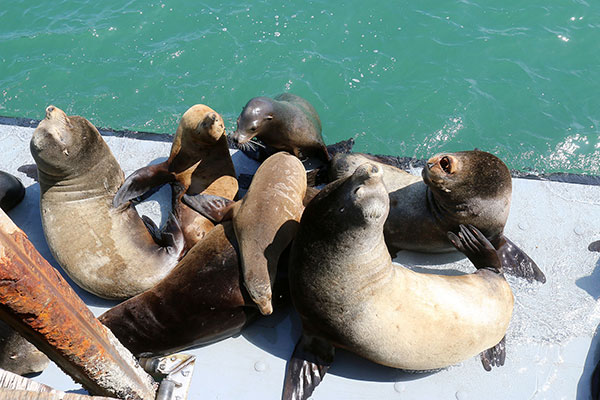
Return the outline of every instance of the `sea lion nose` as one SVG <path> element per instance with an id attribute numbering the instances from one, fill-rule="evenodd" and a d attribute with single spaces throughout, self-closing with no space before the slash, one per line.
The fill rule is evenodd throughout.
<path id="1" fill-rule="evenodd" d="M 427 162 L 427 168 L 430 169 L 436 164 L 432 162 Z"/>
<path id="2" fill-rule="evenodd" d="M 51 114 L 55 109 L 56 107 L 52 105 L 51 105 L 47 107 L 45 111 L 46 111 L 46 118 L 49 118 Z"/>

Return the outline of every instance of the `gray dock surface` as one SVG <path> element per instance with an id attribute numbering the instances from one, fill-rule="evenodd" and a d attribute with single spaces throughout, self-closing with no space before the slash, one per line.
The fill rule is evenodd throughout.
<path id="1" fill-rule="evenodd" d="M 314 392 L 313 399 L 575 399 L 590 399 L 590 376 L 600 356 L 595 334 L 600 322 L 600 254 L 586 250 L 590 242 L 600 239 L 600 186 L 518 179 L 514 179 L 511 211 L 505 234 L 534 259 L 547 276 L 547 284 L 541 285 L 507 277 L 516 297 L 514 313 L 507 335 L 507 358 L 504 366 L 486 373 L 478 357 L 435 373 L 411 374 L 374 364 L 345 351 L 337 352 L 335 361 L 324 380 Z M 300 333 L 300 322 L 290 307 L 257 321 L 240 335 L 205 347 L 184 351 L 197 357 L 190 399 L 276 399 L 281 397 L 286 362 Z M 18 176 L 27 188 L 26 198 L 9 215 L 26 233 L 42 255 L 68 279 L 51 255 L 43 235 L 39 211 L 39 185 L 31 176 L 36 167 L 28 149 L 33 129 L 3 118 L 0 122 L 0 169 Z M 160 135 L 101 132 L 127 175 L 143 165 L 164 161 L 169 154 L 170 138 Z M 457 253 L 435 255 L 401 252 L 395 261 L 406 266 L 423 271 L 433 270 L 470 272 L 474 270 L 469 261 Z M 49 368 L 33 379 L 63 391 L 83 391 L 52 363 Z M 169 190 L 162 189 L 137 210 L 162 223 L 169 208 Z M 79 289 L 69 280 L 96 316 L 115 303 L 98 298 Z M 252 174 L 258 165 L 242 154 L 232 151 L 237 173 Z"/>

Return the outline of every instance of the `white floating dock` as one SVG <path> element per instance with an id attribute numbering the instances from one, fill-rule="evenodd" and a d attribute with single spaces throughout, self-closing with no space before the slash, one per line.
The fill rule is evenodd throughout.
<path id="1" fill-rule="evenodd" d="M 514 179 L 511 213 L 505 231 L 506 235 L 534 259 L 547 276 L 547 283 L 543 285 L 529 283 L 508 277 L 515 296 L 515 310 L 507 335 L 507 358 L 504 366 L 486 373 L 477 357 L 436 373 L 412 374 L 374 364 L 345 351 L 338 351 L 333 365 L 314 393 L 312 399 L 499 399 L 590 399 L 590 376 L 600 357 L 596 332 L 600 319 L 600 253 L 588 252 L 587 247 L 592 241 L 600 240 L 600 186 L 518 179 Z M 189 399 L 277 399 L 281 397 L 285 368 L 300 332 L 300 320 L 289 307 L 257 321 L 239 335 L 206 347 L 184 351 L 197 357 Z M 54 266 L 62 272 L 50 253 L 43 235 L 39 211 L 39 184 L 30 177 L 33 161 L 29 149 L 33 128 L 19 126 L 12 120 L 4 118 L 0 120 L 0 169 L 20 177 L 27 189 L 25 200 L 8 214 L 27 234 L 40 253 Z M 102 132 L 126 175 L 145 165 L 165 160 L 169 153 L 171 136 Z M 475 270 L 460 253 L 435 255 L 401 252 L 395 261 L 418 269 Z M 61 391 L 84 391 L 52 363 L 49 368 L 34 379 Z M 170 190 L 163 189 L 137 209 L 159 221 L 170 206 Z M 98 298 L 74 287 L 96 316 L 115 303 Z M 234 153 L 234 161 L 238 173 L 252 174 L 258 165 L 240 153 Z"/>

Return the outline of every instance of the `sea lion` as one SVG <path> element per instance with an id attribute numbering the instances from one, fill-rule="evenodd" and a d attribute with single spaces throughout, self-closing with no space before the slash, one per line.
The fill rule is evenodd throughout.
<path id="1" fill-rule="evenodd" d="M 504 336 L 511 318 L 514 299 L 510 288 L 500 271 L 500 261 L 493 246 L 476 228 L 461 226 L 459 235 L 449 234 L 450 239 L 475 265 L 477 272 L 460 276 L 417 273 L 392 262 L 384 241 L 383 226 L 389 210 L 389 197 L 383 182 L 382 169 L 373 164 L 362 164 L 352 175 L 329 184 L 308 205 L 303 214 L 298 232 L 291 249 L 289 269 L 290 295 L 302 321 L 303 334 L 288 365 L 284 393 L 284 399 L 307 398 L 322 379 L 333 358 L 335 347 L 344 348 L 372 361 L 383 365 L 410 370 L 430 370 L 449 366 L 483 352 L 482 360 L 486 369 L 504 361 Z"/>
<path id="2" fill-rule="evenodd" d="M 330 164 L 330 176 L 332 180 L 351 175 L 358 166 L 366 162 L 375 163 L 383 172 L 383 179 L 390 198 L 390 211 L 384 227 L 385 240 L 391 254 L 395 255 L 400 249 L 424 252 L 446 252 L 454 249 L 445 232 L 457 232 L 459 224 L 470 224 L 476 226 L 492 243 L 499 251 L 504 272 L 528 279 L 545 282 L 546 278 L 534 261 L 503 234 L 504 227 L 509 214 L 512 189 L 512 182 L 509 170 L 499 158 L 489 153 L 477 150 L 452 153 L 441 153 L 430 158 L 423 169 L 421 178 L 398 168 L 375 161 L 376 157 L 363 154 L 337 154 Z"/>
<path id="3" fill-rule="evenodd" d="M 225 219 L 233 219 L 233 225 L 239 244 L 244 284 L 251 297 L 257 304 L 262 314 L 269 315 L 273 310 L 271 301 L 273 285 L 280 253 L 288 246 L 294 236 L 304 207 L 303 202 L 307 192 L 307 182 L 305 169 L 299 159 L 285 152 L 280 152 L 271 156 L 260 165 L 245 196 L 239 201 L 234 203 L 226 199 L 202 196 L 184 196 L 184 201 L 198 211 L 209 216 L 217 223 Z"/>
<path id="4" fill-rule="evenodd" d="M 0 171 L 0 208 L 5 211 L 7 211 L 11 209 L 21 202 L 25 195 L 25 188 L 19 179 L 12 175 L 3 171 Z"/>
<path id="5" fill-rule="evenodd" d="M 223 119 L 217 112 L 205 105 L 198 104 L 189 108 L 182 116 L 174 138 L 169 157 L 165 162 L 140 168 L 129 176 L 118 191 L 113 200 L 113 206 L 118 207 L 164 184 L 177 182 L 182 188 L 173 191 L 172 208 L 181 225 L 188 250 L 200 239 L 214 226 L 208 219 L 194 211 L 180 201 L 184 193 L 192 195 L 200 193 L 219 196 L 233 200 L 237 193 L 238 187 L 234 166 L 229 152 Z"/>
<path id="6" fill-rule="evenodd" d="M 157 283 L 176 265 L 183 247 L 183 237 L 177 221 L 171 214 L 158 242 L 153 239 L 133 206 L 129 203 L 116 208 L 112 206 L 113 197 L 123 182 L 123 173 L 106 143 L 95 127 L 83 117 L 67 115 L 57 107 L 49 106 L 46 110 L 46 115 L 34 132 L 30 145 L 32 155 L 37 165 L 41 191 L 40 204 L 42 223 L 47 242 L 53 256 L 69 276 L 82 288 L 101 297 L 111 299 L 124 299 L 140 293 Z"/>
<path id="7" fill-rule="evenodd" d="M 238 148 L 249 143 L 252 138 L 257 137 L 266 145 L 278 150 L 287 151 L 302 159 L 308 157 L 316 157 L 326 162 L 329 161 L 330 157 L 321 135 L 321 123 L 318 114 L 312 105 L 304 99 L 290 93 L 284 93 L 276 96 L 272 99 L 267 97 L 254 97 L 246 104 L 237 120 L 237 129 L 230 138 Z"/>
<path id="8" fill-rule="evenodd" d="M 237 333 L 260 313 L 244 286 L 269 294 L 277 272 L 278 280 L 273 286 L 273 293 L 287 292 L 287 279 L 280 281 L 286 271 L 278 271 L 276 265 L 287 266 L 287 257 L 282 256 L 297 227 L 297 197 L 302 207 L 302 187 L 306 185 L 304 169 L 299 160 L 287 153 L 278 153 L 265 161 L 257 171 L 254 179 L 244 199 L 232 205 L 230 201 L 223 208 L 229 214 L 233 213 L 233 222 L 226 214 L 223 223 L 216 226 L 184 256 L 180 262 L 164 279 L 151 289 L 110 309 L 99 318 L 131 352 L 137 355 L 146 354 L 165 354 L 196 345 L 210 343 Z M 206 203 L 219 210 L 218 202 L 213 199 Z M 242 257 L 246 258 L 244 271 Z M 207 196 L 197 195 L 201 199 Z M 273 300 L 269 296 L 268 304 Z"/>
<path id="9" fill-rule="evenodd" d="M 590 251 L 596 252 L 600 252 L 600 241 L 596 241 L 589 244 L 588 249 Z"/>

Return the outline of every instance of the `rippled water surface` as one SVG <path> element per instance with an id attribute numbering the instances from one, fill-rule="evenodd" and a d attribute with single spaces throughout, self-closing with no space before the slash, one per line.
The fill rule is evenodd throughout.
<path id="1" fill-rule="evenodd" d="M 491 2 L 456 1 L 390 2 L 254 2 L 243 5 L 238 2 L 200 3 L 180 0 L 159 2 L 21 1 L 5 2 L 0 12 L 0 115 L 42 119 L 45 106 L 52 103 L 71 113 L 85 116 L 98 126 L 173 134 L 181 114 L 194 103 L 206 103 L 223 115 L 230 133 L 241 109 L 251 97 L 289 91 L 309 99 L 320 114 L 327 144 L 355 136 L 357 151 L 426 158 L 440 151 L 479 148 L 497 154 L 513 168 L 600 174 L 600 2 L 572 1 L 551 2 L 538 0 Z"/>

